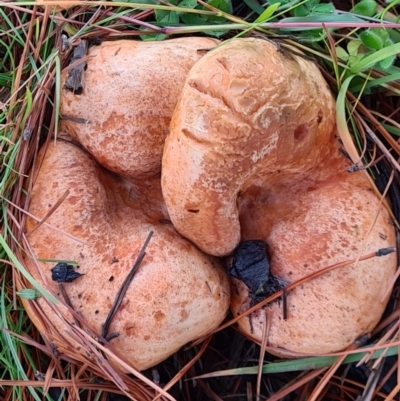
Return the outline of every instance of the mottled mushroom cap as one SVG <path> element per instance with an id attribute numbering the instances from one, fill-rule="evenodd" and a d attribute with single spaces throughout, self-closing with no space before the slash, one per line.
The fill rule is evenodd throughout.
<path id="1" fill-rule="evenodd" d="M 39 173 L 32 189 L 29 212 L 41 220 L 68 190 L 69 194 L 42 226 L 35 229 L 38 223 L 29 217 L 26 227 L 29 244 L 33 257 L 37 259 L 70 260 L 77 262 L 80 267 L 75 270 L 83 275 L 75 280 L 63 284 L 74 309 L 94 331 L 99 335 L 118 292 L 132 267 L 150 231 L 154 233 L 146 249 L 146 254 L 123 299 L 112 321 L 108 335 L 116 331 L 120 335 L 110 342 L 120 354 L 137 369 L 141 370 L 153 366 L 168 357 L 189 341 L 199 338 L 217 327 L 225 317 L 229 306 L 230 292 L 228 277 L 216 259 L 204 254 L 177 233 L 172 225 L 167 223 L 162 209 L 153 208 L 144 213 L 147 203 L 131 184 L 100 167 L 91 156 L 74 145 L 60 141 L 49 145 L 43 163 L 32 172 L 32 177 Z M 78 352 L 85 353 L 85 346 L 74 337 L 64 319 L 73 325 L 74 321 L 69 312 L 59 305 L 63 319 L 48 304 L 44 298 L 33 301 L 23 300 L 27 312 L 44 337 L 58 345 L 61 353 L 67 347 L 74 347 Z M 51 270 L 56 263 L 33 262 L 28 256 L 25 260 L 26 268 L 39 283 L 62 298 L 56 283 L 51 280 Z M 41 308 L 45 321 L 38 312 L 35 308 Z"/>
<path id="2" fill-rule="evenodd" d="M 93 155 L 101 165 L 119 174 L 132 179 L 144 179 L 160 175 L 162 153 L 165 138 L 169 131 L 170 120 L 186 76 L 193 64 L 203 56 L 206 50 L 215 47 L 220 41 L 208 38 L 189 37 L 157 42 L 147 42 L 128 40 L 108 41 L 90 48 L 87 58 L 87 67 L 83 75 L 83 94 L 76 94 L 63 88 L 61 95 L 61 130 L 76 140 Z M 63 71 L 62 80 L 64 86 L 68 71 Z"/>
<path id="3" fill-rule="evenodd" d="M 350 162 L 340 150 L 341 145 L 336 137 L 334 100 L 322 75 L 314 63 L 262 39 L 249 38 L 231 41 L 210 52 L 195 64 L 189 73 L 171 122 L 171 132 L 165 143 L 162 168 L 162 190 L 171 220 L 179 232 L 209 254 L 220 256 L 230 254 L 241 240 L 257 239 L 267 241 L 271 255 L 271 272 L 289 284 L 336 263 L 352 260 L 383 248 L 395 246 L 395 232 L 389 214 L 373 189 L 365 172 L 347 173 Z M 253 314 L 253 325 L 246 317 L 239 321 L 240 331 L 261 343 L 265 312 L 268 320 L 268 345 L 280 349 L 279 354 L 304 353 L 322 353 L 340 350 L 348 346 L 358 337 L 371 331 L 379 320 L 388 301 L 389 286 L 396 269 L 395 253 L 358 262 L 331 272 L 300 286 L 288 294 L 287 321 L 280 300 Z M 249 290 L 241 280 L 233 279 L 231 310 L 237 316 L 251 306 Z"/>
<path id="4" fill-rule="evenodd" d="M 268 175 L 281 171 L 296 173 L 311 169 L 330 152 L 326 145 L 332 141 L 335 118 L 335 104 L 327 85 L 317 67 L 313 63 L 286 50 L 282 52 L 278 47 L 265 40 L 257 39 L 240 39 L 224 44 L 207 54 L 193 66 L 188 75 L 171 121 L 170 134 L 167 138 L 163 155 L 162 176 L 163 195 L 173 224 L 181 234 L 195 243 L 207 253 L 220 256 L 230 254 L 240 240 L 240 227 L 237 201 L 238 195 L 252 185 L 255 180 L 262 180 L 268 186 Z"/>
<path id="5" fill-rule="evenodd" d="M 271 272 L 277 277 L 291 284 L 324 268 L 348 261 L 353 261 L 362 256 L 376 252 L 380 249 L 395 246 L 396 242 L 394 226 L 388 213 L 368 184 L 362 172 L 351 175 L 343 175 L 338 182 L 330 182 L 320 187 L 310 186 L 300 192 L 297 188 L 285 188 L 272 194 L 266 189 L 241 204 L 242 239 L 262 239 L 268 243 L 271 256 Z M 242 332 L 261 342 L 265 316 L 269 320 L 268 345 L 277 349 L 273 353 L 283 356 L 289 356 L 295 353 L 317 354 L 339 351 L 349 346 L 358 338 L 371 332 L 380 320 L 391 293 L 390 286 L 396 271 L 397 258 L 395 251 L 389 255 L 371 258 L 348 264 L 302 284 L 287 294 L 286 320 L 284 320 L 283 302 L 281 298 L 251 315 L 252 323 L 247 317 L 238 321 Z M 249 308 L 251 301 L 248 288 L 240 281 L 232 279 L 232 312 L 236 316 Z"/>

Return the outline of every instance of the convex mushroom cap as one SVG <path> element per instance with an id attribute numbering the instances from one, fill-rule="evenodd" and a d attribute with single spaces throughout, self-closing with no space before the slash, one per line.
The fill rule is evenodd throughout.
<path id="1" fill-rule="evenodd" d="M 131 269 L 150 231 L 154 233 L 146 249 L 146 254 L 123 299 L 112 321 L 108 334 L 119 333 L 111 342 L 114 348 L 137 369 L 142 370 L 161 362 L 189 341 L 196 339 L 216 328 L 224 318 L 229 307 L 230 291 L 228 278 L 216 259 L 204 254 L 188 241 L 179 236 L 171 224 L 165 223 L 156 212 L 153 218 L 142 213 L 146 203 L 131 199 L 129 183 L 100 167 L 88 154 L 72 144 L 60 141 L 56 144 L 50 144 L 40 168 L 36 166 L 33 176 L 38 175 L 32 191 L 29 212 L 41 220 L 68 190 L 68 195 L 46 222 L 35 230 L 37 222 L 29 217 L 26 227 L 30 246 L 36 259 L 73 260 L 80 266 L 76 271 L 84 275 L 71 282 L 62 283 L 75 311 L 81 315 L 87 325 L 99 335 L 122 284 Z M 85 353 L 85 347 L 72 335 L 69 325 L 74 324 L 73 316 L 61 305 L 57 305 L 63 318 L 51 308 L 44 298 L 40 298 L 32 306 L 32 301 L 24 301 L 25 307 L 31 319 L 49 341 L 53 341 L 60 351 L 73 347 L 80 352 Z M 62 298 L 56 283 L 51 280 L 51 271 L 55 263 L 35 262 L 29 258 L 25 258 L 26 267 L 38 282 Z M 42 310 L 43 314 L 37 314 L 36 306 Z M 63 231 L 55 231 L 53 227 Z"/>
<path id="2" fill-rule="evenodd" d="M 178 234 L 170 222 L 161 194 L 160 175 L 162 148 L 172 113 L 188 70 L 203 53 L 196 50 L 214 47 L 219 41 L 203 38 L 186 38 L 158 43 L 143 43 L 131 41 L 108 42 L 90 50 L 83 79 L 84 89 L 80 95 L 63 90 L 61 101 L 62 122 L 60 136 L 84 147 L 97 161 L 80 147 L 62 141 L 49 145 L 41 165 L 42 152 L 31 176 L 34 181 L 29 212 L 40 219 L 47 215 L 53 206 L 67 195 L 44 225 L 37 227 L 34 219 L 28 218 L 26 228 L 33 259 L 26 258 L 26 267 L 39 282 L 57 293 L 58 287 L 51 279 L 51 269 L 55 264 L 32 262 L 36 259 L 73 260 L 79 264 L 77 271 L 84 275 L 72 282 L 63 284 L 73 306 L 95 333 L 101 334 L 103 325 L 118 292 L 150 231 L 154 231 L 144 259 L 112 321 L 109 332 L 119 332 L 111 344 L 137 369 L 145 369 L 156 364 L 175 352 L 179 347 L 215 329 L 226 315 L 230 298 L 229 279 L 216 259 L 204 254 Z M 63 317 L 53 310 L 43 298 L 34 303 L 25 301 L 27 312 L 44 336 L 62 350 L 69 347 L 85 352 L 84 344 L 71 334 L 70 326 L 75 324 L 70 313 L 59 304 Z M 37 313 L 37 306 L 45 313 Z"/>
<path id="3" fill-rule="evenodd" d="M 325 81 L 314 63 L 265 40 L 250 38 L 231 41 L 210 52 L 195 64 L 188 75 L 171 122 L 171 131 L 165 143 L 162 168 L 162 190 L 171 220 L 179 232 L 209 254 L 221 256 L 230 254 L 241 240 L 258 239 L 268 242 L 271 255 L 271 270 L 274 275 L 290 283 L 328 266 L 395 245 L 394 229 L 388 213 L 372 189 L 365 172 L 348 173 L 349 160 L 340 152 L 341 145 L 335 135 L 335 103 Z M 370 331 L 379 321 L 389 296 L 388 287 L 396 268 L 395 253 L 385 257 L 359 261 L 306 283 L 288 294 L 288 320 L 283 319 L 282 302 L 277 302 L 265 309 L 270 322 L 268 344 L 283 349 L 280 353 L 303 352 L 314 353 L 336 351 L 348 346 L 358 337 Z M 233 280 L 232 311 L 236 316 L 247 309 L 251 302 L 247 288 L 240 280 Z M 240 329 L 260 342 L 265 311 L 259 311 L 253 318 L 254 332 L 247 317 L 239 321 Z"/>
<path id="4" fill-rule="evenodd" d="M 87 57 L 87 68 L 84 73 L 82 94 L 77 94 L 63 88 L 62 92 L 61 113 L 62 117 L 61 129 L 90 152 L 101 165 L 128 178 L 139 177 L 143 179 L 159 175 L 164 141 L 169 131 L 170 120 L 186 76 L 193 64 L 203 56 L 206 50 L 214 47 L 220 42 L 211 38 L 189 37 L 156 42 L 145 42 L 129 40 L 108 41 L 90 48 Z M 61 82 L 65 82 L 68 72 L 64 71 Z"/>

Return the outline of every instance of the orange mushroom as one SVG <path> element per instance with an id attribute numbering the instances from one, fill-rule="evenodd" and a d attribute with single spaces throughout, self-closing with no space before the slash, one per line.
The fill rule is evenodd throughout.
<path id="1" fill-rule="evenodd" d="M 118 333 L 117 337 L 110 341 L 116 350 L 137 369 L 141 370 L 153 366 L 168 357 L 189 341 L 199 338 L 217 327 L 226 316 L 230 298 L 229 280 L 217 260 L 200 252 L 197 248 L 178 234 L 172 226 L 163 220 L 166 216 L 161 209 L 156 212 L 156 207 L 144 214 L 148 199 L 132 198 L 132 186 L 126 181 L 104 170 L 85 152 L 74 145 L 60 141 L 56 144 L 50 144 L 41 167 L 37 166 L 31 176 L 39 174 L 32 190 L 29 212 L 41 220 L 68 190 L 68 195 L 46 222 L 38 228 L 37 221 L 29 218 L 26 226 L 28 239 L 35 261 L 27 257 L 25 261 L 27 268 L 38 282 L 62 298 L 57 283 L 51 279 L 55 263 L 39 262 L 38 259 L 75 261 L 80 266 L 75 271 L 83 275 L 63 285 L 74 310 L 81 315 L 85 323 L 100 336 L 112 306 L 149 233 L 154 233 L 145 251 L 145 256 L 112 320 L 107 334 Z M 25 307 L 31 319 L 46 338 L 55 343 L 62 353 L 67 346 L 85 354 L 85 347 L 71 333 L 69 326 L 75 324 L 72 314 L 60 305 L 57 312 L 41 297 L 35 301 L 24 300 Z M 41 308 L 42 314 L 37 313 L 36 308 Z"/>
<path id="2" fill-rule="evenodd" d="M 222 45 L 199 60 L 189 72 L 171 122 L 171 131 L 165 143 L 162 167 L 162 190 L 171 220 L 179 232 L 209 254 L 223 256 L 232 253 L 240 240 L 261 239 L 268 244 L 271 256 L 271 272 L 289 284 L 335 263 L 354 259 L 377 250 L 395 245 L 395 233 L 389 214 L 372 188 L 365 172 L 347 173 L 350 162 L 341 152 L 341 145 L 335 134 L 335 103 L 327 85 L 317 67 L 313 62 L 262 39 L 249 38 L 235 40 Z M 320 353 L 340 350 L 352 343 L 356 338 L 372 330 L 379 320 L 388 300 L 388 287 L 396 268 L 396 254 L 360 261 L 305 283 L 288 294 L 286 321 L 283 317 L 282 302 L 275 302 L 264 309 L 269 321 L 268 345 L 281 349 L 279 353 L 285 355 L 295 352 Z M 251 303 L 248 287 L 241 280 L 233 279 L 232 310 L 235 316 L 248 309 Z M 239 329 L 261 342 L 265 313 L 260 309 L 253 317 L 253 326 L 247 317 L 239 321 Z"/>
<path id="3" fill-rule="evenodd" d="M 169 123 L 184 82 L 186 75 L 195 62 L 201 58 L 206 50 L 214 47 L 220 42 L 211 38 L 189 37 L 157 42 L 146 42 L 127 40 L 109 41 L 90 48 L 87 59 L 87 68 L 84 73 L 82 94 L 76 94 L 64 88 L 62 92 L 61 113 L 62 117 L 61 130 L 77 141 L 92 154 L 101 165 L 125 177 L 145 179 L 159 175 L 164 142 L 169 130 Z M 64 83 L 67 75 L 66 70 L 61 77 Z"/>
<path id="4" fill-rule="evenodd" d="M 150 231 L 155 231 L 146 249 L 146 255 L 111 323 L 110 332 L 120 333 L 111 343 L 135 368 L 142 370 L 159 363 L 187 342 L 200 337 L 216 328 L 224 318 L 229 307 L 230 296 L 229 279 L 216 258 L 206 255 L 178 234 L 170 222 L 161 194 L 160 175 L 162 148 L 172 113 L 188 70 L 205 53 L 197 51 L 215 46 L 219 41 L 205 38 L 184 38 L 160 43 L 144 43 L 132 41 L 107 42 L 90 50 L 83 79 L 83 93 L 79 95 L 63 90 L 61 101 L 62 122 L 60 136 L 83 146 L 96 160 L 78 146 L 60 140 L 55 144 L 50 144 L 42 165 L 37 164 L 31 176 L 38 174 L 32 190 L 29 212 L 41 220 L 60 200 L 64 199 L 44 225 L 38 226 L 34 219 L 28 219 L 26 227 L 30 248 L 35 259 L 72 260 L 78 263 L 81 277 L 64 285 L 73 307 L 99 336 L 121 287 Z M 70 333 L 69 326 L 75 324 L 71 314 L 61 306 L 62 319 L 42 298 L 34 303 L 24 301 L 28 313 L 45 337 L 60 347 L 74 347 L 84 353 L 86 348 Z M 36 280 L 54 292 L 58 291 L 57 284 L 51 280 L 54 264 L 33 261 L 26 257 L 26 266 Z M 73 273 L 65 269 L 57 274 L 62 277 Z M 52 329 L 43 319 L 43 315 L 51 320 Z M 36 308 L 41 308 L 44 314 L 38 314 Z M 65 338 L 65 345 L 59 338 Z"/>

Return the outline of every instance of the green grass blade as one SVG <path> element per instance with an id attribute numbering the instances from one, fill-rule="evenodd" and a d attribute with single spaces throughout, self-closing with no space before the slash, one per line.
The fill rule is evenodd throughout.
<path id="1" fill-rule="evenodd" d="M 346 114 L 346 94 L 351 81 L 354 77 L 354 74 L 345 80 L 342 84 L 337 97 L 336 106 L 336 110 L 337 126 L 338 132 L 346 150 L 353 162 L 353 163 L 357 163 L 360 159 L 359 154 L 355 146 L 352 138 L 349 132 L 347 123 Z"/>
<path id="2" fill-rule="evenodd" d="M 378 78 L 374 79 L 369 79 L 368 82 L 364 85 L 359 85 L 355 86 L 350 89 L 352 93 L 358 93 L 362 88 L 366 88 L 364 89 L 380 86 L 387 87 L 385 85 L 391 82 L 399 81 L 400 79 L 400 72 L 398 73 L 397 73 Z"/>
<path id="3" fill-rule="evenodd" d="M 397 43 L 384 48 L 373 53 L 363 58 L 357 63 L 350 68 L 350 72 L 353 74 L 357 74 L 364 70 L 373 66 L 380 61 L 392 56 L 397 55 L 400 51 L 400 43 Z"/>
<path id="4" fill-rule="evenodd" d="M 361 19 L 350 15 L 337 15 L 315 14 L 317 15 L 312 15 L 301 17 L 290 17 L 284 18 L 279 22 L 284 23 L 313 23 L 317 22 L 326 23 L 330 22 L 335 23 L 353 23 L 355 24 L 365 22 Z M 291 31 L 299 31 L 310 30 L 321 29 L 321 27 L 291 27 L 289 28 L 281 28 L 282 31 L 290 30 Z"/>
<path id="5" fill-rule="evenodd" d="M 51 294 L 41 286 L 35 280 L 18 260 L 9 247 L 7 243 L 2 235 L 0 235 L 0 246 L 5 250 L 8 257 L 15 266 L 32 285 L 35 288 L 44 296 L 49 300 L 56 304 L 58 303 L 58 300 Z"/>
<path id="6" fill-rule="evenodd" d="M 337 360 L 337 356 L 328 357 L 311 357 L 279 362 L 271 363 L 263 365 L 262 372 L 265 374 L 280 373 L 318 369 L 331 366 Z M 237 375 L 242 375 L 246 374 L 253 375 L 258 373 L 258 366 L 239 368 L 215 372 L 195 377 L 198 378 L 203 378 Z M 379 349 L 372 354 L 371 359 L 378 359 L 384 352 L 386 357 L 396 355 L 398 354 L 398 346 L 393 346 L 386 349 Z M 360 361 L 368 352 L 359 352 L 347 356 L 341 364 L 347 364 Z"/>
<path id="7" fill-rule="evenodd" d="M 19 341 L 12 337 L 7 331 L 1 330 L 2 343 L 4 342 L 7 349 L 11 355 L 14 366 L 10 373 L 15 371 L 16 368 L 18 377 L 22 377 L 23 380 L 29 380 L 21 363 L 19 357 L 17 348 L 17 344 Z M 5 280 L 3 280 L 2 287 L 2 294 L 0 298 L 0 309 L 2 328 L 9 329 L 9 324 L 8 326 L 7 320 L 5 300 L 6 291 L 5 286 Z M 34 388 L 30 386 L 27 387 L 31 394 L 33 398 L 37 401 L 41 401 L 41 397 L 39 397 Z"/>

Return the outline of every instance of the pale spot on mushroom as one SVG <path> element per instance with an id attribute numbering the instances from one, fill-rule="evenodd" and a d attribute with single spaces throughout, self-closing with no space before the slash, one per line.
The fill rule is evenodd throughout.
<path id="1" fill-rule="evenodd" d="M 259 124 L 265 129 L 266 129 L 270 126 L 271 122 L 271 120 L 269 116 L 269 113 L 263 113 L 260 117 Z"/>
<path id="2" fill-rule="evenodd" d="M 197 131 L 199 131 L 203 133 L 207 133 L 207 128 L 209 125 L 210 124 L 209 117 L 203 113 L 199 113 L 194 123 L 194 126 L 192 127 L 191 128 Z"/>
<path id="3" fill-rule="evenodd" d="M 262 148 L 258 150 L 254 150 L 253 154 L 251 155 L 251 159 L 253 163 L 255 163 L 259 161 L 259 160 L 263 158 L 274 149 L 277 147 L 278 140 L 278 136 L 279 137 L 277 132 L 275 132 L 270 135 L 270 141 L 267 145 Z"/>
<path id="4" fill-rule="evenodd" d="M 236 102 L 236 107 L 237 111 L 246 114 L 257 104 L 257 98 L 247 96 L 237 97 L 235 104 Z"/>
<path id="5" fill-rule="evenodd" d="M 243 93 L 247 87 L 248 83 L 248 81 L 243 79 L 233 79 L 229 87 L 230 90 L 232 91 L 233 95 L 237 95 L 236 96 Z"/>

